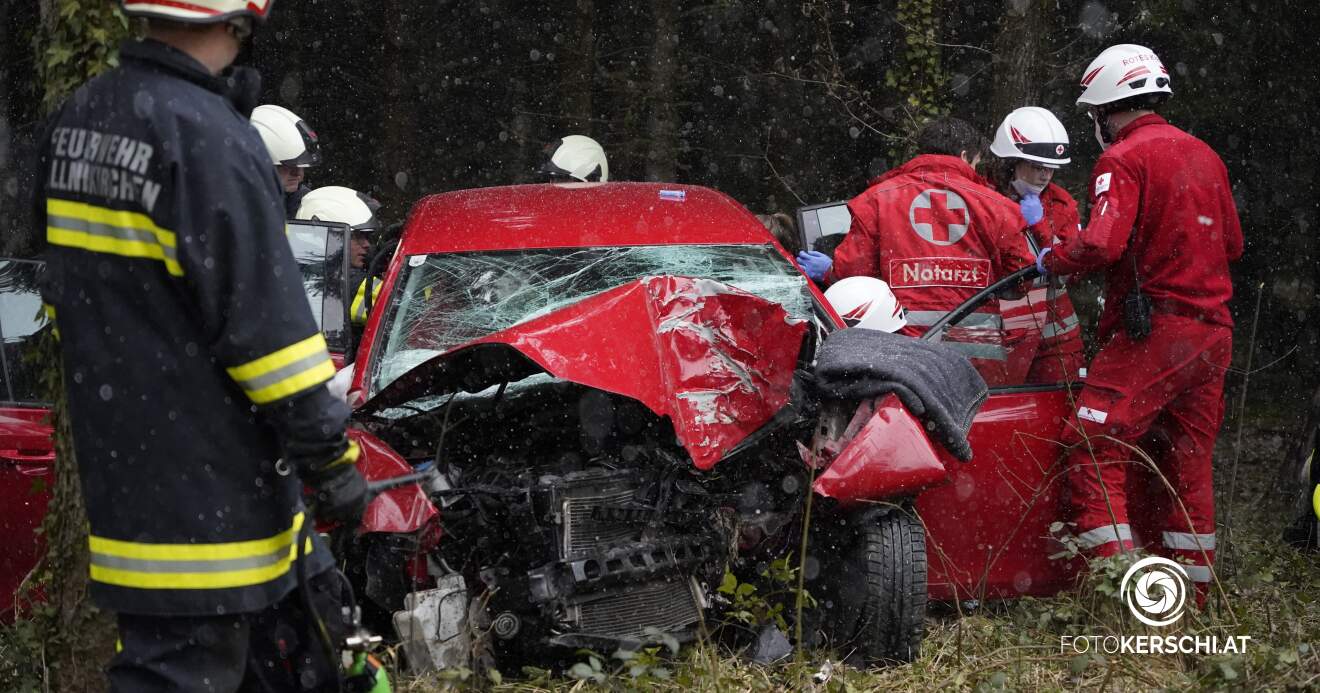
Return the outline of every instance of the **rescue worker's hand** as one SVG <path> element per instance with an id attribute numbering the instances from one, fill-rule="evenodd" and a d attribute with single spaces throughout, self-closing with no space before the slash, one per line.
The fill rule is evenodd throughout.
<path id="1" fill-rule="evenodd" d="M 343 464 L 311 472 L 305 475 L 304 479 L 311 488 L 313 493 L 311 503 L 313 513 L 320 521 L 338 522 L 355 528 L 360 521 L 369 501 L 367 485 L 364 479 L 354 464 Z"/>
<path id="2" fill-rule="evenodd" d="M 816 281 L 821 281 L 825 276 L 832 264 L 832 259 L 826 254 L 815 251 L 802 251 L 797 256 L 797 261 L 807 276 Z"/>
<path id="3" fill-rule="evenodd" d="M 1028 226 L 1033 226 L 1038 223 L 1043 219 L 1044 213 L 1043 207 L 1039 195 L 1031 194 L 1022 197 L 1019 203 L 1021 211 L 1026 220 Z"/>
<path id="4" fill-rule="evenodd" d="M 1036 259 L 1036 267 L 1042 277 L 1049 277 L 1051 274 L 1047 268 L 1045 267 L 1044 260 L 1047 255 L 1052 252 L 1053 248 L 1051 247 L 1045 247 L 1039 254 Z"/>

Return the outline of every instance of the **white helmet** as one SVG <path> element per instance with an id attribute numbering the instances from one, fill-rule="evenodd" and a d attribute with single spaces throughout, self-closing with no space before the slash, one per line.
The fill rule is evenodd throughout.
<path id="1" fill-rule="evenodd" d="M 252 110 L 250 122 L 260 135 L 274 164 L 304 168 L 320 164 L 321 160 L 319 141 L 315 132 L 298 116 L 287 109 L 276 105 L 261 105 Z"/>
<path id="2" fill-rule="evenodd" d="M 609 169 L 605 153 L 600 144 L 590 137 L 579 135 L 568 135 L 547 145 L 544 149 L 548 156 L 547 161 L 540 167 L 540 172 L 552 176 L 569 177 L 585 182 L 609 182 Z"/>
<path id="3" fill-rule="evenodd" d="M 1172 95 L 1170 74 L 1154 52 L 1146 47 L 1133 44 L 1119 44 L 1106 49 L 1088 65 L 1080 84 L 1085 89 L 1077 101 L 1077 105 L 1100 106 L 1144 94 L 1161 95 Z"/>
<path id="4" fill-rule="evenodd" d="M 213 23 L 233 20 L 240 17 L 249 17 L 256 21 L 264 21 L 268 15 L 272 0 L 189 0 L 185 3 L 174 0 L 121 0 L 124 12 L 127 16 L 161 19 L 187 23 Z"/>
<path id="5" fill-rule="evenodd" d="M 349 188 L 340 186 L 325 186 L 310 191 L 303 197 L 295 218 L 300 220 L 328 222 L 347 224 L 352 230 L 369 232 L 379 229 L 379 223 L 375 215 L 380 206 L 378 202 L 369 196 Z"/>
<path id="6" fill-rule="evenodd" d="M 1040 107 L 1023 107 L 1015 110 L 1006 117 L 997 130 L 991 148 L 992 153 L 1003 159 L 1021 159 L 1038 163 L 1053 169 L 1070 162 L 1069 141 L 1068 134 L 1062 123 L 1048 110 Z"/>
<path id="7" fill-rule="evenodd" d="M 865 276 L 856 276 L 843 279 L 833 284 L 825 293 L 825 298 L 848 326 L 877 330 L 894 333 L 906 326 L 905 311 L 887 283 L 877 278 Z"/>

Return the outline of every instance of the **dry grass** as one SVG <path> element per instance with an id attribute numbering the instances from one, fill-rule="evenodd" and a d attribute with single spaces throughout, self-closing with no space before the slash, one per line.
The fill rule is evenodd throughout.
<path id="1" fill-rule="evenodd" d="M 1288 517 L 1286 501 L 1270 490 L 1286 439 L 1272 430 L 1250 430 L 1242 451 L 1234 527 L 1220 527 L 1219 575 L 1226 594 L 1167 630 L 1148 629 L 1135 621 L 1111 593 L 1122 567 L 1112 566 L 1076 591 L 1056 597 L 990 604 L 961 615 L 950 609 L 931 609 L 922 657 L 913 664 L 861 671 L 833 663 L 829 680 L 820 685 L 812 679 L 834 654 L 808 651 L 793 662 L 764 668 L 708 644 L 693 646 L 665 665 L 671 676 L 665 681 L 649 675 L 634 679 L 620 662 L 603 662 L 609 677 L 599 683 L 541 672 L 497 685 L 488 680 L 442 681 L 435 678 L 398 678 L 395 690 L 424 693 L 460 688 L 526 692 L 619 690 L 692 691 L 1067 690 L 1320 690 L 1320 555 L 1299 553 L 1277 539 Z M 1252 639 L 1243 655 L 1080 655 L 1061 649 L 1061 635 L 1250 635 Z M 1228 483 L 1221 480 L 1220 517 L 1226 515 Z M 1232 450 L 1224 446 L 1217 459 L 1232 459 Z"/>

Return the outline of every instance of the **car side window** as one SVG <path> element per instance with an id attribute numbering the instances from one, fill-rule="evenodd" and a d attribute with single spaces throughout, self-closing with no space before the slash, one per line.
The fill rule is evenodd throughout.
<path id="1" fill-rule="evenodd" d="M 33 370 L 28 355 L 33 347 L 33 337 L 48 324 L 41 308 L 41 299 L 36 286 L 36 279 L 41 266 L 39 262 L 4 258 L 0 260 L 0 402 L 6 405 L 31 406 L 42 406 L 37 375 Z"/>
<path id="2" fill-rule="evenodd" d="M 330 351 L 340 353 L 346 351 L 348 339 L 346 306 L 344 296 L 347 265 L 345 250 L 346 227 L 342 225 L 330 225 L 313 222 L 290 222 L 287 227 L 287 237 L 301 276 L 307 298 L 318 326 L 326 338 Z"/>

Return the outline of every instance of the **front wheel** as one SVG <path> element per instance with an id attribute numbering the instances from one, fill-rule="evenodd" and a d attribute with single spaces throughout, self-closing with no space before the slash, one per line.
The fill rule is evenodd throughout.
<path id="1" fill-rule="evenodd" d="M 927 600 L 927 567 L 924 529 L 909 506 L 861 513 L 850 521 L 850 546 L 845 547 L 829 579 L 826 615 L 836 645 L 849 655 L 849 662 L 862 665 L 911 662 L 918 657 L 925 630 L 925 615 Z"/>

